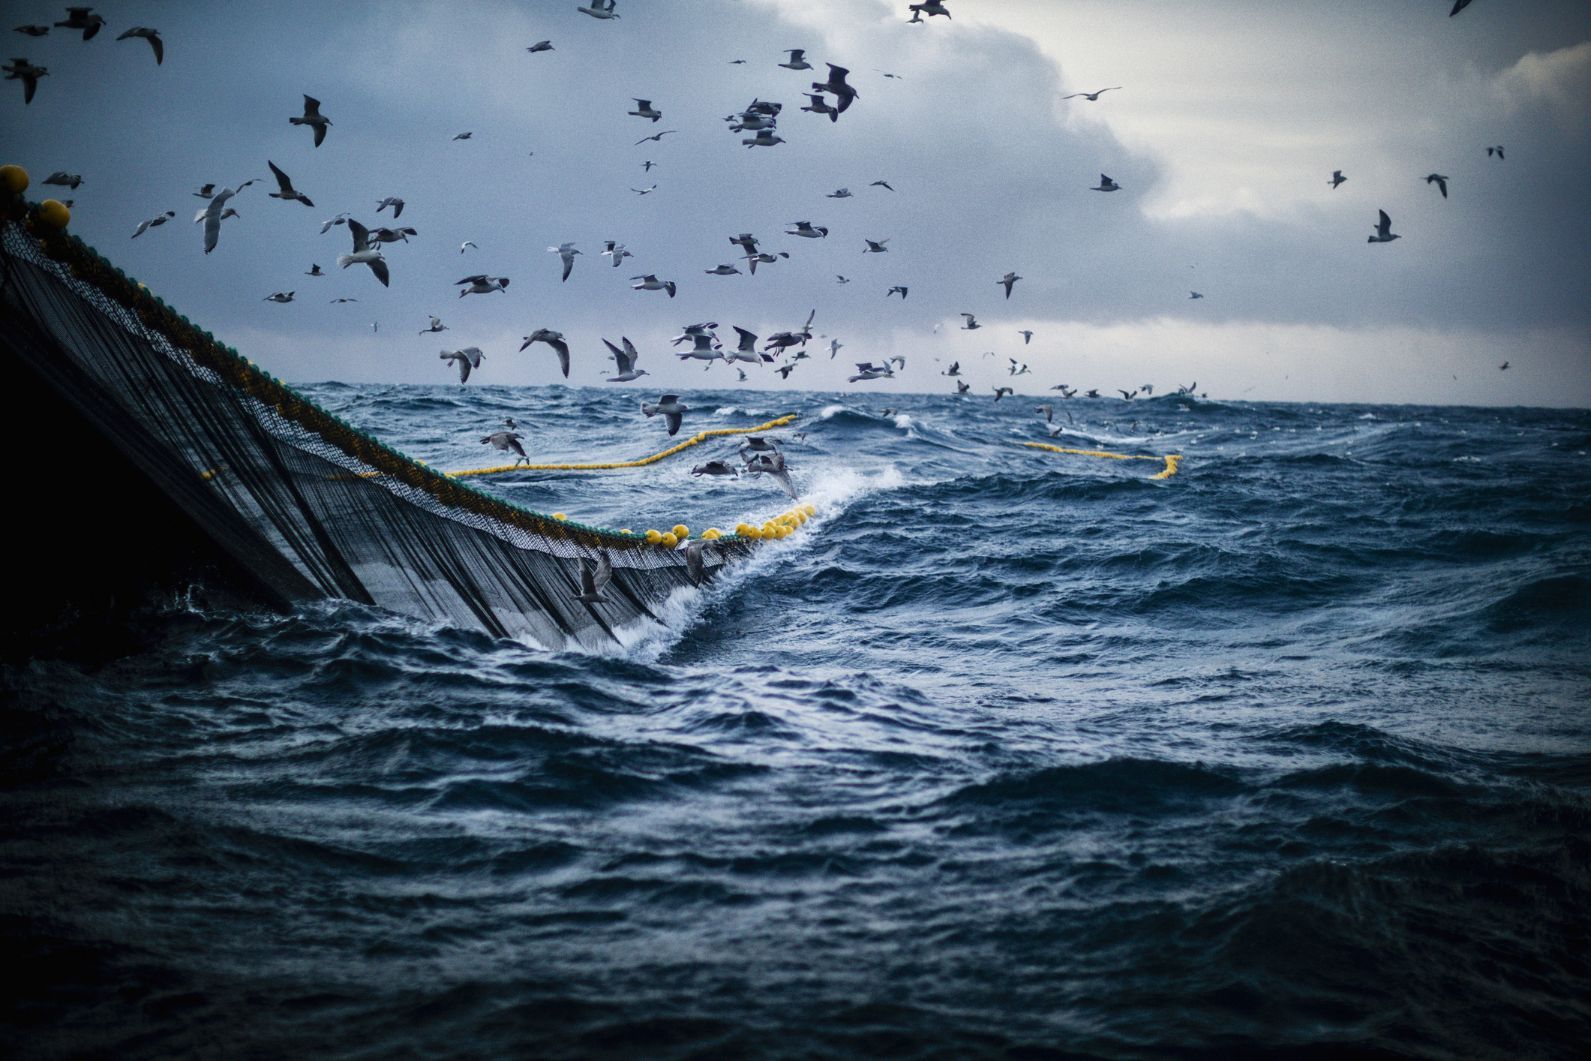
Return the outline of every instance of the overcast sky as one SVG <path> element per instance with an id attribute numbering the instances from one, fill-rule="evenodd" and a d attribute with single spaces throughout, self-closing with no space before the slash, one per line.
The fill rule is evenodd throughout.
<path id="1" fill-rule="evenodd" d="M 1018 390 L 1036 393 L 1061 380 L 1085 388 L 1198 382 L 1213 398 L 1591 406 L 1591 5 L 1584 0 L 1476 0 L 1458 18 L 1448 0 L 948 0 L 955 18 L 908 25 L 905 0 L 618 0 L 619 20 L 599 22 L 577 11 L 577 0 L 441 3 L 105 4 L 106 29 L 91 41 L 60 28 L 40 40 L 12 33 L 7 53 L 49 68 L 31 106 L 15 81 L 0 84 L 0 143 L 36 179 L 31 194 L 76 199 L 72 231 L 242 353 L 290 380 L 447 382 L 438 351 L 476 344 L 487 354 L 479 383 L 540 384 L 558 381 L 553 353 L 540 345 L 518 354 L 519 339 L 539 326 L 569 336 L 574 352 L 572 383 L 593 384 L 612 371 L 600 336 L 641 348 L 645 390 L 737 385 L 727 366 L 675 361 L 667 342 L 682 325 L 710 319 L 763 334 L 798 327 L 815 308 L 822 337 L 787 381 L 748 365 L 751 387 L 841 390 L 854 362 L 903 355 L 908 367 L 897 379 L 855 388 L 950 391 L 939 371 L 956 358 L 979 391 L 1006 380 L 1006 358 L 1032 367 Z M 320 222 L 343 210 L 373 225 L 384 196 L 404 198 L 418 238 L 387 250 L 393 283 L 385 290 L 359 265 L 344 272 L 334 259 L 350 248 L 342 226 L 320 235 Z M 201 183 L 268 178 L 236 199 L 218 248 L 204 255 L 191 222 Z M 798 109 L 827 60 L 849 68 L 860 98 L 837 124 Z M 763 98 L 785 104 L 778 131 L 787 142 L 745 148 L 723 117 Z M 755 276 L 706 276 L 719 263 L 739 263 L 729 237 L 748 230 L 789 255 Z M 312 94 L 333 124 L 323 146 L 287 121 Z M 268 157 L 316 201 L 314 209 L 269 198 Z M 474 272 L 510 277 L 507 293 L 459 298 L 452 282 Z M 6 1 L 4 25 L 55 22 L 62 7 Z M 115 36 L 133 25 L 157 26 L 167 43 L 157 67 L 148 45 Z M 679 284 L 678 297 L 631 290 L 628 278 L 649 271 Z M 548 246 L 574 240 L 583 252 L 567 284 Z M 1378 209 L 1386 209 L 1401 240 L 1368 245 Z M 777 67 L 786 48 L 805 47 L 818 72 Z M 83 174 L 74 193 L 36 183 L 56 169 Z M 830 234 L 820 241 L 783 235 L 792 221 L 811 220 Z M 137 223 L 168 208 L 179 218 L 134 240 Z M 664 113 L 657 125 L 626 114 L 642 96 Z M 614 270 L 600 254 L 605 239 L 636 255 Z M 1008 302 L 996 281 L 1009 269 L 1023 277 Z M 1449 177 L 1449 199 L 1422 178 L 1435 171 Z M 864 239 L 888 239 L 889 253 L 863 255 Z M 1063 94 L 1122 85 L 1092 102 Z M 679 131 L 658 143 L 633 143 L 658 130 Z M 1108 172 L 1124 189 L 1090 190 Z M 449 330 L 417 334 L 438 313 Z"/>

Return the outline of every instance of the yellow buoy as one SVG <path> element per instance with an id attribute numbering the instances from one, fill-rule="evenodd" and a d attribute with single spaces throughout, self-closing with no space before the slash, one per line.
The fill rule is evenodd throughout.
<path id="1" fill-rule="evenodd" d="M 761 528 L 763 537 L 777 537 L 778 524 L 771 520 L 764 523 Z"/>
<path id="2" fill-rule="evenodd" d="M 627 534 L 633 534 L 633 531 L 629 528 L 620 528 L 620 533 Z"/>
<path id="3" fill-rule="evenodd" d="M 0 167 L 0 188 L 11 195 L 19 195 L 26 190 L 30 182 L 29 176 L 23 167 L 11 163 Z"/>
<path id="4" fill-rule="evenodd" d="M 568 518 L 565 513 L 560 512 L 556 512 L 551 515 L 555 520 L 564 521 Z"/>
<path id="5" fill-rule="evenodd" d="M 70 211 L 65 205 L 57 200 L 49 199 L 39 204 L 37 216 L 40 222 L 50 228 L 58 231 L 64 229 L 70 221 L 71 216 Z"/>
<path id="6" fill-rule="evenodd" d="M 688 538 L 689 534 L 689 530 L 687 526 L 683 524 L 677 524 L 672 528 L 672 532 L 677 539 L 682 541 Z"/>
<path id="7" fill-rule="evenodd" d="M 678 543 L 678 538 L 671 532 L 665 532 L 660 537 L 659 543 L 666 548 L 674 548 Z"/>
<path id="8" fill-rule="evenodd" d="M 705 540 L 716 540 L 721 537 L 721 531 L 715 527 L 710 527 L 703 533 L 702 538 Z"/>
<path id="9" fill-rule="evenodd" d="M 662 539 L 662 533 L 654 529 L 648 529 L 644 536 L 647 542 L 654 544 L 658 544 Z"/>

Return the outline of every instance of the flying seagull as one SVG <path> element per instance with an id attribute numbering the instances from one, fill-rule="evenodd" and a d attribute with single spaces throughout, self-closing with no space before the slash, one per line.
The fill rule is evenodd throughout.
<path id="1" fill-rule="evenodd" d="M 975 330 L 981 327 L 974 314 L 965 312 L 959 314 L 965 318 L 965 323 L 960 330 Z"/>
<path id="2" fill-rule="evenodd" d="M 1191 291 L 1189 296 L 1190 300 L 1198 299 L 1202 299 L 1205 297 L 1202 293 L 1195 291 Z"/>
<path id="3" fill-rule="evenodd" d="M 1063 100 L 1080 97 L 1092 101 L 1097 101 L 1102 93 L 1113 90 L 1119 90 L 1122 86 L 1112 86 L 1092 92 L 1083 91 L 1061 97 Z"/>
<path id="4" fill-rule="evenodd" d="M 562 261 L 562 281 L 567 281 L 574 265 L 574 256 L 581 253 L 575 246 L 574 242 L 566 242 L 556 246 L 547 248 L 548 252 L 559 254 Z"/>
<path id="5" fill-rule="evenodd" d="M 1001 285 L 1005 288 L 1005 298 L 1009 299 L 1015 282 L 1023 278 L 1013 272 L 1007 272 L 997 283 Z"/>
<path id="6" fill-rule="evenodd" d="M 852 194 L 848 188 L 842 187 L 833 192 L 826 195 L 826 197 L 838 199 L 852 197 Z"/>
<path id="7" fill-rule="evenodd" d="M 620 17 L 615 11 L 616 0 L 590 0 L 589 6 L 578 6 L 577 10 L 598 19 L 603 20 L 619 19 Z"/>
<path id="8" fill-rule="evenodd" d="M 1449 14 L 1450 18 L 1456 15 L 1466 7 L 1472 0 L 1455 0 L 1455 3 Z"/>
<path id="9" fill-rule="evenodd" d="M 393 214 L 394 220 L 401 216 L 406 201 L 398 197 L 386 197 L 378 204 L 377 211 L 379 213 L 389 206 L 393 208 Z"/>
<path id="10" fill-rule="evenodd" d="M 1488 158 L 1494 156 L 1500 161 L 1504 160 L 1504 148 L 1501 144 L 1500 145 L 1492 146 L 1486 148 Z"/>
<path id="11" fill-rule="evenodd" d="M 1374 243 L 1388 243 L 1401 237 L 1397 234 L 1391 233 L 1390 229 L 1391 225 L 1390 218 L 1384 210 L 1380 210 L 1378 223 L 1376 227 L 1376 234 L 1368 237 L 1367 242 Z"/>
<path id="12" fill-rule="evenodd" d="M 352 236 L 353 253 L 340 255 L 337 260 L 339 267 L 346 269 L 350 264 L 367 264 L 375 276 L 384 286 L 389 286 L 389 272 L 385 260 L 378 250 L 371 248 L 368 230 L 359 222 L 350 218 L 346 223 Z"/>
<path id="13" fill-rule="evenodd" d="M 14 31 L 36 38 L 48 35 L 51 27 L 48 25 L 31 24 L 14 27 Z"/>
<path id="14" fill-rule="evenodd" d="M 787 230 L 785 234 L 812 238 L 822 238 L 827 236 L 829 229 L 823 226 L 814 226 L 808 221 L 799 221 L 790 223 L 797 227 L 793 230 Z"/>
<path id="15" fill-rule="evenodd" d="M 710 275 L 719 275 L 723 276 L 732 275 L 741 275 L 739 270 L 733 266 L 728 264 L 721 264 L 710 270 L 703 270 Z"/>
<path id="16" fill-rule="evenodd" d="M 677 132 L 677 130 L 664 130 L 635 142 L 634 146 L 638 146 L 643 143 L 650 141 L 655 141 L 660 142 L 662 137 L 669 134 Z"/>
<path id="17" fill-rule="evenodd" d="M 637 104 L 637 108 L 626 113 L 630 115 L 642 117 L 657 122 L 662 117 L 661 112 L 656 110 L 652 105 L 650 100 L 631 97 Z"/>
<path id="18" fill-rule="evenodd" d="M 1341 183 L 1344 183 L 1347 179 L 1340 170 L 1334 170 L 1329 181 L 1334 191 Z"/>
<path id="19" fill-rule="evenodd" d="M 608 379 L 608 382 L 628 382 L 648 373 L 643 369 L 635 368 L 639 354 L 631 341 L 626 337 L 621 337 L 623 349 L 616 347 L 606 339 L 602 340 L 611 352 L 619 370 L 617 375 Z"/>
<path id="20" fill-rule="evenodd" d="M 292 302 L 294 298 L 295 292 L 290 291 L 288 292 L 276 292 L 266 297 L 263 300 L 284 304 Z"/>
<path id="21" fill-rule="evenodd" d="M 75 190 L 83 183 L 83 177 L 78 174 L 71 174 L 64 171 L 56 171 L 43 180 L 42 184 L 60 186 Z"/>
<path id="22" fill-rule="evenodd" d="M 672 436 L 676 434 L 681 426 L 683 415 L 690 408 L 680 403 L 676 394 L 664 394 L 656 404 L 642 403 L 641 410 L 648 418 L 662 414 L 668 427 L 668 435 Z"/>
<path id="23" fill-rule="evenodd" d="M 501 291 L 506 292 L 506 287 L 510 284 L 510 279 L 505 277 L 494 277 L 483 274 L 476 274 L 462 279 L 455 284 L 464 285 L 460 292 L 460 298 L 470 294 L 485 294 Z"/>
<path id="24" fill-rule="evenodd" d="M 163 64 L 163 42 L 158 30 L 151 28 L 139 26 L 125 31 L 116 38 L 118 41 L 133 38 L 141 38 L 147 40 L 151 46 L 158 65 Z"/>
<path id="25" fill-rule="evenodd" d="M 998 402 L 1002 397 L 1014 394 L 1014 389 L 1010 387 L 1005 387 L 997 386 L 993 388 L 995 396 L 994 401 Z"/>
<path id="26" fill-rule="evenodd" d="M 1447 186 L 1448 176 L 1433 173 L 1428 175 L 1425 179 L 1428 184 L 1436 183 L 1444 199 L 1448 198 L 1448 190 Z"/>
<path id="27" fill-rule="evenodd" d="M 907 285 L 897 285 L 891 287 L 886 293 L 886 298 L 894 294 L 899 293 L 904 301 L 907 298 L 909 289 Z"/>
<path id="28" fill-rule="evenodd" d="M 148 229 L 162 225 L 175 216 L 175 211 L 169 210 L 163 213 L 140 223 L 131 238 L 136 238 L 144 233 Z"/>
<path id="29" fill-rule="evenodd" d="M 67 7 L 67 19 L 53 24 L 58 28 L 79 29 L 83 31 L 82 39 L 86 41 L 92 39 L 104 25 L 105 19 L 93 11 L 92 7 L 83 6 L 79 7 Z"/>
<path id="30" fill-rule="evenodd" d="M 541 40 L 532 45 L 527 47 L 526 51 L 533 54 L 540 52 L 552 51 L 554 48 L 550 40 Z"/>
<path id="31" fill-rule="evenodd" d="M 531 335 L 525 336 L 522 346 L 518 349 L 522 352 L 532 344 L 536 342 L 542 342 L 550 346 L 557 355 L 564 378 L 568 378 L 570 369 L 570 351 L 564 336 L 559 331 L 542 328 L 536 330 Z"/>
<path id="32" fill-rule="evenodd" d="M 817 91 L 835 94 L 837 101 L 837 110 L 841 113 L 847 110 L 858 95 L 856 91 L 846 80 L 849 70 L 831 63 L 827 64 L 829 71 L 829 78 L 824 82 L 812 82 L 812 88 Z"/>
<path id="33" fill-rule="evenodd" d="M 505 430 L 492 433 L 480 439 L 482 444 L 489 444 L 497 450 L 505 452 L 511 451 L 517 455 L 515 463 L 529 463 L 528 458 L 521 444 L 522 436 L 511 430 Z"/>
<path id="34" fill-rule="evenodd" d="M 422 330 L 417 334 L 426 334 L 439 332 L 443 330 L 447 330 L 447 326 L 442 322 L 441 318 L 435 315 L 430 315 L 428 328 Z"/>
<path id="35" fill-rule="evenodd" d="M 616 268 L 625 257 L 633 257 L 633 254 L 625 249 L 624 245 L 611 240 L 605 242 L 605 250 L 600 254 L 611 257 L 612 266 Z"/>
<path id="36" fill-rule="evenodd" d="M 815 93 L 805 94 L 810 101 L 809 105 L 801 107 L 801 111 L 819 114 L 827 114 L 832 123 L 837 121 L 840 111 L 830 106 L 821 94 Z"/>
<path id="37" fill-rule="evenodd" d="M 1114 192 L 1120 190 L 1121 186 L 1107 175 L 1102 173 L 1100 177 L 1100 184 L 1097 186 L 1093 186 L 1089 189 L 1104 192 Z"/>
<path id="38" fill-rule="evenodd" d="M 466 383 L 473 369 L 478 368 L 484 357 L 483 352 L 477 347 L 472 346 L 455 351 L 442 351 L 439 355 L 439 359 L 457 363 L 461 384 Z"/>
<path id="39" fill-rule="evenodd" d="M 919 23 L 923 21 L 922 16 L 926 15 L 930 17 L 937 15 L 942 15 L 948 19 L 951 19 L 950 13 L 945 6 L 944 0 L 924 0 L 924 2 L 908 4 L 909 10 L 912 14 L 911 23 Z"/>
<path id="40" fill-rule="evenodd" d="M 473 241 L 467 240 L 461 243 L 459 247 L 459 252 L 461 255 L 465 253 L 468 248 L 472 248 L 479 249 L 477 244 Z"/>
<path id="41" fill-rule="evenodd" d="M 670 298 L 675 297 L 676 285 L 674 281 L 660 281 L 653 273 L 629 278 L 639 282 L 632 284 L 632 290 L 666 290 Z"/>
<path id="42" fill-rule="evenodd" d="M 887 239 L 877 241 L 863 238 L 867 246 L 862 253 L 884 253 L 888 251 L 886 244 L 890 241 Z"/>
<path id="43" fill-rule="evenodd" d="M 793 70 L 813 69 L 804 57 L 804 49 L 787 49 L 788 57 L 786 62 L 778 64 L 780 67 Z"/>
<path id="44" fill-rule="evenodd" d="M 306 125 L 312 127 L 314 131 L 314 146 L 318 148 L 324 140 L 327 128 L 332 123 L 320 113 L 320 101 L 305 94 L 303 98 L 304 102 L 304 111 L 302 116 L 288 118 L 291 125 Z"/>
<path id="45" fill-rule="evenodd" d="M 312 263 L 312 267 L 304 275 L 315 277 L 321 277 L 326 275 L 325 273 L 317 263 Z"/>
<path id="46" fill-rule="evenodd" d="M 871 181 L 869 186 L 877 186 L 882 187 L 892 192 L 896 190 L 886 181 L 882 180 L 876 180 L 872 182 Z"/>
<path id="47" fill-rule="evenodd" d="M 24 88 L 24 103 L 28 105 L 34 97 L 39 77 L 48 76 L 49 70 L 45 67 L 32 65 L 26 58 L 16 58 L 1 68 L 5 71 L 5 79 L 14 80 L 21 80 Z"/>
<path id="48" fill-rule="evenodd" d="M 235 189 L 229 187 L 220 189 L 211 198 L 206 206 L 197 213 L 194 222 L 204 222 L 204 253 L 209 254 L 218 243 L 221 221 L 230 216 L 239 216 L 235 209 L 225 206 L 226 202 L 255 181 L 251 179 L 242 183 Z"/>
<path id="49" fill-rule="evenodd" d="M 270 197 L 276 198 L 286 201 L 301 201 L 305 206 L 313 207 L 313 202 L 303 193 L 294 189 L 290 178 L 278 167 L 268 160 L 268 166 L 273 174 L 279 186 L 279 191 L 268 193 Z"/>

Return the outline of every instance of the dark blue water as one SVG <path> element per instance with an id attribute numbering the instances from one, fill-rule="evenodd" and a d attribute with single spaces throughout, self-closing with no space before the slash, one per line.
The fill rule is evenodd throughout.
<path id="1" fill-rule="evenodd" d="M 667 626 L 608 656 L 560 654 L 334 602 L 285 615 L 192 608 L 181 593 L 152 603 L 138 622 L 145 647 L 109 658 L 32 659 L 3 667 L 0 939 L 21 982 L 0 1004 L 5 1042 L 23 1055 L 486 1056 L 1214 1056 L 1267 1051 L 1463 1057 L 1573 1057 L 1591 1032 L 1591 420 L 1587 412 L 1233 404 L 1183 399 L 1057 403 L 1062 446 L 1185 456 L 1180 475 L 1153 482 L 1158 464 L 1039 454 L 1016 443 L 1047 438 L 1032 401 L 722 393 L 691 396 L 687 427 L 742 426 L 800 410 L 788 460 L 820 517 L 673 609 Z M 539 458 L 614 459 L 662 448 L 661 426 L 636 415 L 630 392 L 322 386 L 313 396 L 438 467 L 482 465 L 481 428 L 512 412 Z M 727 526 L 788 507 L 770 482 L 691 480 L 688 466 L 731 448 L 722 442 L 642 471 L 580 477 L 522 474 L 491 485 L 521 503 L 609 526 Z"/>

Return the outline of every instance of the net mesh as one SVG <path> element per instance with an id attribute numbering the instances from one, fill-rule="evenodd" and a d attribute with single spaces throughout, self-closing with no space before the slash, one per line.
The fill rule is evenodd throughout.
<path id="1" fill-rule="evenodd" d="M 639 536 L 553 519 L 439 474 L 326 412 L 176 313 L 75 238 L 16 217 L 3 221 L 0 346 L 35 372 L 230 554 L 286 601 L 335 596 L 556 648 L 574 644 L 594 648 L 613 641 L 617 630 L 652 617 L 670 594 L 692 584 L 682 552 L 650 545 Z M 615 572 L 606 594 L 613 603 L 592 605 L 578 601 L 580 560 L 608 554 Z M 708 572 L 751 550 L 753 542 L 732 538 L 706 543 L 701 556 Z"/>

